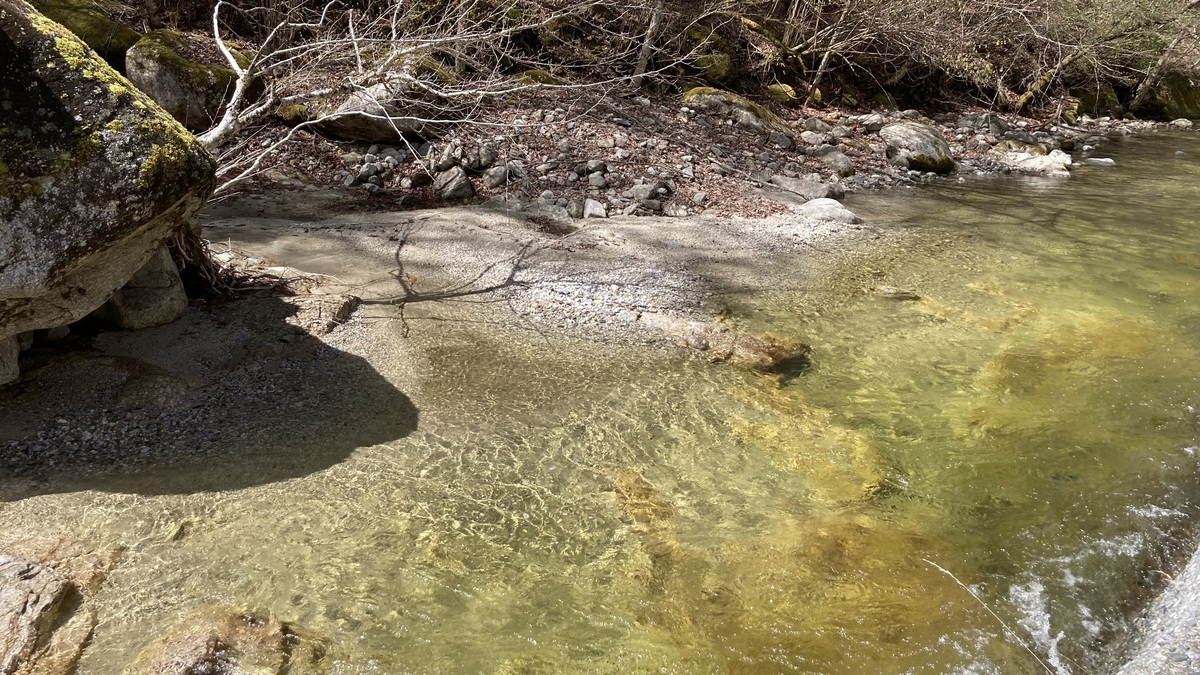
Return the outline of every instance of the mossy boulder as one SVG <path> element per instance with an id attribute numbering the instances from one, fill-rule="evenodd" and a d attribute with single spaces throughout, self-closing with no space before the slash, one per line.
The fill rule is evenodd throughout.
<path id="1" fill-rule="evenodd" d="M 765 135 L 775 132 L 783 134 L 794 142 L 795 138 L 790 128 L 776 115 L 760 105 L 735 94 L 711 87 L 695 87 L 684 93 L 682 100 L 684 104 L 714 115 L 727 116 L 738 124 L 752 128 Z"/>
<path id="2" fill-rule="evenodd" d="M 901 156 L 906 158 L 909 168 L 914 170 L 942 174 L 951 173 L 956 167 L 948 142 L 938 129 L 929 125 L 915 122 L 902 122 L 885 125 L 879 132 L 886 145 L 886 153 L 889 160 Z"/>
<path id="3" fill-rule="evenodd" d="M 1166 73 L 1160 77 L 1154 88 L 1153 94 L 1145 106 L 1135 111 L 1143 115 L 1171 120 L 1182 118 L 1193 119 L 1200 119 L 1200 74 L 1176 71 Z"/>
<path id="4" fill-rule="evenodd" d="M 1089 86 L 1072 89 L 1070 95 L 1079 101 L 1078 112 L 1090 115 L 1111 115 L 1120 116 L 1124 111 L 1116 92 L 1110 85 L 1097 83 Z"/>
<path id="5" fill-rule="evenodd" d="M 778 84 L 772 84 L 767 87 L 768 93 L 775 102 L 785 105 L 796 103 L 799 98 L 794 88 L 790 85 L 777 83 Z"/>
<path id="6" fill-rule="evenodd" d="M 735 62 L 729 54 L 718 50 L 698 56 L 695 60 L 695 64 L 702 72 L 706 80 L 715 84 L 726 85 L 733 83 L 738 78 L 738 72 Z"/>
<path id="7" fill-rule="evenodd" d="M 196 213 L 213 189 L 215 162 L 211 155 L 178 123 L 63 26 L 52 21 L 21 0 L 0 0 L 0 344 L 25 331 L 61 326 L 80 319 L 104 303 L 152 258 L 169 236 Z"/>
<path id="8" fill-rule="evenodd" d="M 98 0 L 34 0 L 31 4 L 45 16 L 61 24 L 81 39 L 115 68 L 123 71 L 126 51 L 142 37 L 140 33 L 112 18 L 119 8 L 114 4 Z"/>
<path id="9" fill-rule="evenodd" d="M 189 129 L 196 131 L 211 128 L 221 117 L 235 86 L 236 74 L 221 60 L 211 37 L 186 34 L 168 30 L 157 30 L 146 34 L 126 52 L 126 70 L 129 80 Z M 242 66 L 249 65 L 249 59 L 239 54 Z M 250 91 L 251 98 L 258 92 Z"/>

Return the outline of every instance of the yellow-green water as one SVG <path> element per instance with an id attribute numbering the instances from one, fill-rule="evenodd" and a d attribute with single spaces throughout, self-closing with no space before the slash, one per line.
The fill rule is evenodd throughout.
<path id="1" fill-rule="evenodd" d="M 1200 158 L 1200 144 L 1189 137 L 1150 137 L 1121 146 L 1116 170 L 1082 169 L 1067 183 L 991 180 L 848 200 L 871 223 L 908 233 L 845 271 L 844 302 L 829 303 L 825 291 L 794 289 L 728 299 L 745 327 L 803 339 L 814 347 L 811 368 L 781 376 L 757 376 L 669 353 L 566 344 L 467 327 L 414 330 L 429 365 L 419 387 L 407 393 L 421 413 L 416 431 L 393 442 L 360 449 L 335 465 L 306 475 L 227 492 L 161 494 L 104 489 L 41 494 L 0 506 L 0 528 L 37 522 L 71 531 L 95 546 L 122 544 L 127 550 L 96 599 L 101 619 L 80 667 L 83 673 L 117 673 L 189 608 L 220 602 L 272 613 L 328 639 L 333 673 L 976 673 L 1104 673 L 1110 644 L 1171 557 L 1189 553 L 1192 524 L 1200 510 L 1200 416 L 1200 319 L 1199 163 L 1172 155 L 1181 146 Z M 877 298 L 865 286 L 910 288 L 924 298 L 914 303 Z"/>

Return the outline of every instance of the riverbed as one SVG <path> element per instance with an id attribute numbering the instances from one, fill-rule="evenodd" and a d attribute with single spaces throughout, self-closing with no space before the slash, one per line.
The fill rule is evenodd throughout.
<path id="1" fill-rule="evenodd" d="M 1116 167 L 1078 166 L 1072 179 L 967 179 L 845 200 L 865 221 L 851 244 L 819 264 L 834 231 L 714 280 L 689 302 L 722 307 L 729 326 L 811 345 L 811 354 L 769 374 L 745 371 L 685 349 L 597 340 L 561 319 L 544 325 L 528 319 L 529 307 L 565 295 L 450 294 L 436 264 L 382 272 L 363 261 L 388 249 L 420 255 L 412 214 L 371 214 L 337 222 L 373 221 L 375 243 L 306 245 L 299 226 L 276 238 L 250 220 L 209 222 L 211 238 L 257 248 L 281 264 L 325 274 L 369 297 L 350 322 L 319 340 L 283 332 L 263 347 L 245 310 L 193 311 L 181 326 L 112 347 L 101 334 L 91 361 L 47 356 L 46 377 L 111 385 L 120 396 L 96 402 L 118 418 L 159 410 L 126 430 L 147 461 L 82 480 L 57 470 L 21 471 L 0 481 L 0 544 L 52 533 L 122 554 L 95 599 L 99 623 L 79 665 L 82 673 L 119 673 L 184 614 L 201 606 L 226 605 L 270 614 L 322 637 L 331 673 L 1105 673 L 1114 669 L 1132 619 L 1191 554 L 1200 499 L 1200 310 L 1194 297 L 1200 278 L 1200 143 L 1192 136 L 1151 134 L 1104 148 Z M 0 440 L 25 448 L 46 442 L 60 420 L 94 420 L 73 408 L 59 416 L 47 385 L 46 414 Z M 220 416 L 194 401 L 233 382 L 241 393 Z M 445 291 L 399 311 L 400 279 Z M 159 448 L 187 448 L 194 461 L 176 466 L 157 462 Z M 703 283 L 664 260 L 660 280 Z M 653 226 L 616 223 L 605 230 L 635 238 Z M 180 402 L 162 414 L 164 391 Z"/>

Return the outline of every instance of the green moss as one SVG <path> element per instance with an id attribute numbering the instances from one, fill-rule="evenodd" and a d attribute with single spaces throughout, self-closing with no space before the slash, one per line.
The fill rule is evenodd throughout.
<path id="1" fill-rule="evenodd" d="M 546 71 L 542 70 L 527 70 L 517 76 L 517 80 L 524 84 L 562 85 L 563 81 Z"/>
<path id="2" fill-rule="evenodd" d="M 712 96 L 719 97 L 723 103 L 731 107 L 744 109 L 749 111 L 757 117 L 774 125 L 785 126 L 780 118 L 765 108 L 755 103 L 735 94 L 711 87 L 696 87 L 684 93 L 682 99 L 684 103 L 697 102 L 704 98 Z"/>
<path id="3" fill-rule="evenodd" d="M 696 57 L 695 64 L 703 73 L 705 78 L 711 82 L 723 84 L 728 84 L 737 78 L 738 72 L 732 57 L 724 52 L 716 51 Z"/>
<path id="4" fill-rule="evenodd" d="M 32 4 L 44 15 L 62 25 L 80 38 L 90 47 L 100 53 L 118 59 L 122 58 L 125 51 L 139 40 L 141 35 L 134 30 L 111 19 L 105 11 L 105 2 L 89 0 L 33 0 Z"/>
<path id="5" fill-rule="evenodd" d="M 133 49 L 145 58 L 149 58 L 160 63 L 185 76 L 193 86 L 201 90 L 214 89 L 223 91 L 231 87 L 236 80 L 236 75 L 232 69 L 223 66 L 192 63 L 178 53 L 185 49 L 184 41 L 192 39 L 182 33 L 168 30 L 157 30 L 146 34 Z"/>
<path id="6" fill-rule="evenodd" d="M 768 92 L 772 99 L 781 104 L 790 104 L 795 102 L 798 98 L 794 88 L 786 84 L 772 84 L 767 87 Z"/>
<path id="7" fill-rule="evenodd" d="M 281 106 L 276 113 L 279 118 L 287 124 L 293 126 L 311 119 L 307 105 L 303 103 L 296 103 L 291 105 Z"/>

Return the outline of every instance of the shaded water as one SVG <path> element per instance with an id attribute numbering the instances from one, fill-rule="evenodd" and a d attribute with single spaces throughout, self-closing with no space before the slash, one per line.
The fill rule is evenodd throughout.
<path id="1" fill-rule="evenodd" d="M 1117 170 L 1080 169 L 1069 182 L 986 181 L 849 200 L 868 221 L 909 230 L 844 277 L 914 290 L 923 300 L 903 303 L 848 289 L 845 303 L 815 302 L 816 291 L 794 289 L 734 299 L 734 319 L 749 328 L 802 338 L 815 348 L 811 368 L 781 377 L 756 376 L 672 354 L 546 343 L 464 327 L 415 330 L 429 366 L 409 396 L 422 414 L 416 431 L 400 441 L 361 449 L 337 465 L 310 475 L 230 492 L 149 496 L 88 491 L 32 497 L 0 507 L 0 528 L 37 521 L 73 530 L 88 542 L 128 547 L 99 597 L 100 623 L 82 663 L 83 673 L 117 673 L 188 608 L 219 602 L 265 610 L 329 638 L 335 673 L 973 673 L 1104 672 L 1107 644 L 1124 630 L 1127 611 L 1162 580 L 1158 570 L 1183 550 L 1199 508 L 1200 305 L 1193 298 L 1200 280 L 1199 164 L 1171 156 L 1183 144 L 1200 158 L 1200 142 L 1151 136 L 1120 147 Z"/>

